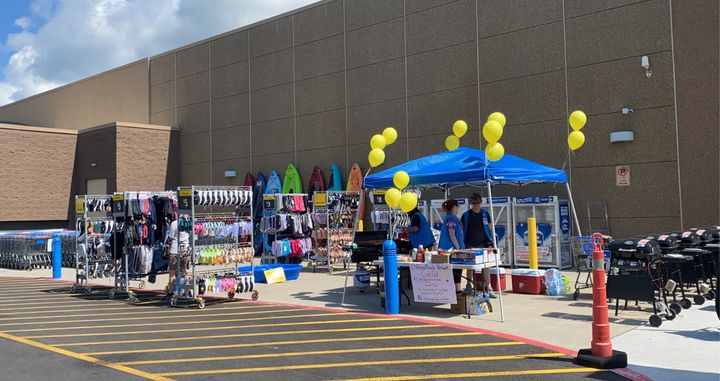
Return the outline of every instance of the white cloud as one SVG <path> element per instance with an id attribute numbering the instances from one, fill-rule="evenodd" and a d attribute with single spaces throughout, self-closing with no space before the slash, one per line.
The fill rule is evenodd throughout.
<path id="1" fill-rule="evenodd" d="M 3 47 L 13 53 L 4 70 L 5 79 L 0 82 L 0 105 L 24 98 L 79 79 L 131 62 L 140 58 L 156 54 L 233 29 L 312 3 L 317 0 L 71 0 L 34 0 L 30 7 L 31 17 L 18 18 L 14 23 L 23 31 L 8 35 Z M 41 24 L 36 30 L 31 30 L 34 24 Z"/>

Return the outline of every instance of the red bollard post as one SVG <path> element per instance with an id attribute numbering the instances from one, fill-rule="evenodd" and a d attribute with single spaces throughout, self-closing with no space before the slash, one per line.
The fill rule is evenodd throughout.
<path id="1" fill-rule="evenodd" d="M 603 236 L 599 233 L 595 233 L 591 236 L 594 247 L 592 258 L 593 268 L 593 316 L 591 349 L 581 349 L 578 353 L 576 360 L 577 364 L 590 367 L 605 369 L 623 368 L 627 366 L 627 354 L 624 352 L 613 350 L 610 335 L 610 329 L 608 317 L 607 295 L 606 290 L 606 280 L 604 266 L 604 252 L 602 248 Z"/>

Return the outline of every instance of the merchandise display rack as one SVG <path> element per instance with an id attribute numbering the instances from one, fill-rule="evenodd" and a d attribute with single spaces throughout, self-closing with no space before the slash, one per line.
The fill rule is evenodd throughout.
<path id="1" fill-rule="evenodd" d="M 313 196 L 313 220 L 316 226 L 312 233 L 314 244 L 314 256 L 308 254 L 308 260 L 314 272 L 318 269 L 326 269 L 332 273 L 335 269 L 333 265 L 342 261 L 343 269 L 347 269 L 352 250 L 347 249 L 353 242 L 359 214 L 359 207 L 361 195 L 359 191 L 328 191 L 326 192 L 316 192 Z"/>
<path id="2" fill-rule="evenodd" d="M 277 193 L 263 195 L 263 218 L 260 224 L 260 229 L 263 233 L 264 238 L 263 253 L 261 257 L 261 263 L 266 264 L 274 264 L 278 263 L 281 257 L 287 263 L 301 262 L 303 257 L 311 251 L 312 247 L 308 248 L 308 253 L 290 253 L 291 245 L 286 245 L 288 250 L 283 249 L 281 253 L 274 252 L 273 248 L 277 249 L 279 242 L 289 240 L 307 239 L 312 244 L 311 234 L 314 226 L 309 208 L 308 194 L 296 193 Z M 290 230 L 289 225 L 285 226 L 279 224 L 278 218 L 293 218 L 297 217 L 305 222 L 300 224 L 309 231 L 298 232 L 297 230 Z M 287 204 L 293 203 L 296 198 L 303 200 L 302 208 L 297 204 L 295 209 L 289 208 Z"/>
<path id="3" fill-rule="evenodd" d="M 76 282 L 69 291 L 73 293 L 80 291 L 85 295 L 91 295 L 92 289 L 88 284 L 90 280 L 113 276 L 115 272 L 115 263 L 107 242 L 114 228 L 114 223 L 111 212 L 112 195 L 77 195 L 75 198 L 76 226 L 79 233 L 77 239 L 75 267 L 76 271 Z"/>
<path id="4" fill-rule="evenodd" d="M 151 212 L 143 213 L 130 207 L 130 203 L 136 203 L 142 199 L 153 200 L 158 197 L 167 198 L 172 204 L 173 215 L 177 213 L 177 197 L 175 192 L 171 191 L 156 192 L 152 191 L 128 191 L 115 193 L 113 197 L 113 217 L 115 221 L 115 233 L 122 233 L 125 240 L 122 250 L 121 271 L 116 271 L 115 276 L 114 288 L 109 291 L 108 297 L 113 300 L 119 292 L 126 294 L 131 302 L 140 301 L 130 287 L 131 282 L 136 281 L 141 289 L 145 287 L 145 280 L 150 272 L 136 270 L 132 263 L 131 258 L 136 259 L 131 253 L 137 246 L 129 233 L 144 225 L 150 225 L 149 228 L 157 228 L 157 221 L 152 220 Z M 164 245 L 164 233 L 173 219 L 166 221 L 166 226 L 161 229 L 162 237 L 155 237 L 155 242 Z M 121 249 L 117 238 L 114 242 L 116 252 Z M 154 255 L 155 245 L 147 248 L 150 253 Z M 155 211 L 156 219 L 158 214 L 164 211 Z"/>
<path id="5" fill-rule="evenodd" d="M 241 186 L 192 186 L 178 188 L 178 226 L 176 239 L 178 243 L 178 258 L 175 270 L 177 275 L 174 287 L 174 294 L 170 301 L 170 305 L 175 307 L 180 300 L 192 300 L 197 302 L 199 308 L 205 308 L 205 301 L 203 297 L 205 293 L 226 293 L 230 300 L 238 293 L 250 292 L 252 300 L 257 300 L 260 294 L 255 288 L 253 260 L 254 256 L 253 223 L 253 193 L 251 187 Z M 187 258 L 190 269 L 185 277 L 181 276 L 181 266 L 185 261 L 181 258 Z M 238 265 L 246 262 L 250 264 L 250 272 L 238 272 Z M 185 233 L 189 236 L 188 242 L 184 243 L 181 236 Z M 197 266 L 213 266 L 213 269 L 197 269 Z"/>

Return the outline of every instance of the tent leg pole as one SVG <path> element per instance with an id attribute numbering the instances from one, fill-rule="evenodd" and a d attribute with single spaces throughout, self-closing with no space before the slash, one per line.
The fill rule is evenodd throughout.
<path id="1" fill-rule="evenodd" d="M 488 195 L 490 203 L 490 210 L 491 222 L 493 225 L 492 235 L 493 247 L 498 251 L 496 256 L 495 267 L 498 274 L 498 284 L 500 283 L 499 260 L 498 261 L 499 253 L 499 248 L 497 244 L 497 237 L 495 233 L 494 225 L 495 221 L 494 212 L 492 192 L 491 188 L 491 184 L 488 180 L 487 184 L 488 190 Z M 504 322 L 504 308 L 502 291 L 502 287 L 497 287 L 499 288 L 498 293 L 500 308 L 500 314 L 501 322 Z"/>
<path id="2" fill-rule="evenodd" d="M 578 218 L 574 204 L 573 197 L 571 191 L 571 189 L 569 183 L 566 183 L 566 188 L 568 193 L 570 206 L 572 210 L 572 213 L 576 227 L 578 235 L 578 236 L 582 236 L 582 234 Z"/>

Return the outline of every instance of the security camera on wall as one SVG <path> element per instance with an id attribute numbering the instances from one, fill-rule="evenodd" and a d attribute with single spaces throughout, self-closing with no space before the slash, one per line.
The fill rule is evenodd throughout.
<path id="1" fill-rule="evenodd" d="M 649 78 L 652 76 L 652 72 L 650 69 L 649 57 L 647 56 L 642 56 L 641 61 L 641 67 L 645 69 L 647 78 Z"/>

